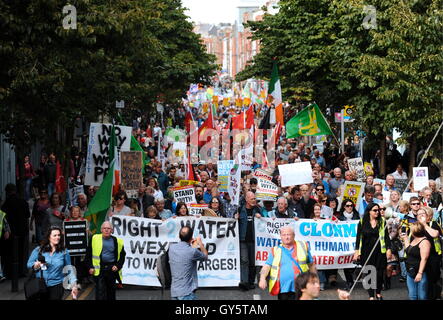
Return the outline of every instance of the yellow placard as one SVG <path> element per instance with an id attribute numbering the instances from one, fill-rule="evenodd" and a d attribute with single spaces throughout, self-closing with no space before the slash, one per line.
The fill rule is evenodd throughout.
<path id="1" fill-rule="evenodd" d="M 366 174 L 366 176 L 373 175 L 374 175 L 374 172 L 372 164 L 368 162 L 364 162 L 364 170 Z"/>
<path id="2" fill-rule="evenodd" d="M 218 96 L 213 96 L 212 98 L 212 102 L 216 104 L 218 104 L 218 100 L 219 102 Z"/>
<path id="3" fill-rule="evenodd" d="M 207 113 L 208 111 L 208 107 L 209 107 L 208 103 L 204 102 L 206 103 L 203 103 L 203 108 L 202 106 L 203 113 Z"/>
<path id="4" fill-rule="evenodd" d="M 224 98 L 223 101 L 223 106 L 228 107 L 230 105 L 229 100 L 228 98 Z"/>
<path id="5" fill-rule="evenodd" d="M 242 105 L 242 99 L 236 99 L 236 105 L 235 103 L 236 107 L 241 107 Z"/>
<path id="6" fill-rule="evenodd" d="M 251 101 L 250 98 L 245 98 L 243 101 L 243 105 L 245 106 L 249 106 Z"/>
<path id="7" fill-rule="evenodd" d="M 179 184 L 180 187 L 185 186 L 199 184 L 199 181 L 187 180 L 181 180 L 180 179 Z"/>

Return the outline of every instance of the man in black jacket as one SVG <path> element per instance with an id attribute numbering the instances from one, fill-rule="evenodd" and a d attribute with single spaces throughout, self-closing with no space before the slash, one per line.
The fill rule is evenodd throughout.
<path id="1" fill-rule="evenodd" d="M 305 218 L 304 212 L 300 200 L 301 202 L 301 194 L 300 187 L 296 186 L 292 188 L 291 193 L 292 197 L 293 198 L 288 201 L 288 210 L 291 214 L 293 217 L 304 218 Z"/>
<path id="2" fill-rule="evenodd" d="M 85 265 L 89 267 L 89 274 L 94 275 L 94 279 L 96 284 L 96 300 L 116 300 L 116 280 L 120 282 L 122 281 L 121 273 L 125 260 L 126 255 L 123 244 L 123 240 L 112 236 L 113 230 L 113 226 L 109 221 L 105 221 L 101 227 L 102 234 L 98 234 L 94 235 L 87 249 L 85 260 Z"/>
<path id="3" fill-rule="evenodd" d="M 19 276 L 25 276 L 27 273 L 26 261 L 27 263 L 29 244 L 29 223 L 30 211 L 28 203 L 23 199 L 19 198 L 17 194 L 17 187 L 13 184 L 9 184 L 5 186 L 6 200 L 1 208 L 6 214 L 6 218 L 9 224 L 11 232 L 11 237 L 5 241 L 5 247 L 3 253 L 2 263 L 4 263 L 4 271 L 7 278 L 12 277 L 12 263 L 14 254 L 18 254 L 18 272 Z M 18 252 L 13 252 L 13 243 L 14 237 L 18 243 Z"/>
<path id="4" fill-rule="evenodd" d="M 147 217 L 146 212 L 146 211 L 149 206 L 154 205 L 154 201 L 155 199 L 153 196 L 146 193 L 146 188 L 144 184 L 142 184 L 138 191 L 138 195 L 137 202 L 138 210 L 141 212 L 143 217 Z"/>

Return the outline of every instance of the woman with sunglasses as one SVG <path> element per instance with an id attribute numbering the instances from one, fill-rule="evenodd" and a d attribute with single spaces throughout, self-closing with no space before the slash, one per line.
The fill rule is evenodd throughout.
<path id="1" fill-rule="evenodd" d="M 349 222 L 355 220 L 360 220 L 360 218 L 359 214 L 354 205 L 353 201 L 348 199 L 344 201 L 338 216 L 339 221 Z M 343 270 L 345 275 L 346 281 L 347 290 L 351 289 L 353 285 L 353 275 L 354 269 L 350 268 L 347 268 Z"/>
<path id="2" fill-rule="evenodd" d="M 210 200 L 209 204 L 208 209 L 210 209 L 219 217 L 226 217 L 225 213 L 224 212 L 222 204 L 219 197 L 214 197 Z"/>
<path id="3" fill-rule="evenodd" d="M 28 260 L 27 264 L 28 268 L 32 268 L 36 272 L 36 276 L 40 279 L 42 270 L 44 279 L 47 287 L 47 292 L 40 295 L 40 300 L 62 300 L 64 292 L 63 282 L 65 278 L 66 271 L 63 269 L 67 266 L 71 266 L 71 260 L 69 252 L 64 246 L 62 233 L 62 229 L 56 226 L 51 226 L 47 232 L 42 244 L 33 250 Z M 77 280 L 72 269 L 69 273 L 70 280 L 69 282 L 72 287 L 71 292 L 73 297 L 76 297 L 78 293 Z"/>
<path id="4" fill-rule="evenodd" d="M 356 251 L 354 255 L 354 261 L 361 260 L 360 264 L 363 265 L 371 266 L 376 269 L 376 290 L 368 288 L 369 300 L 383 300 L 381 293 L 383 282 L 383 276 L 387 266 L 387 260 L 391 258 L 392 254 L 391 249 L 391 243 L 385 221 L 380 212 L 380 206 L 375 203 L 370 203 L 365 210 L 363 217 L 358 224 L 356 242 Z M 370 256 L 370 254 L 374 246 L 375 248 Z"/>
<path id="5" fill-rule="evenodd" d="M 106 218 L 107 222 L 111 216 L 116 215 L 124 215 L 128 216 L 132 215 L 133 211 L 131 208 L 125 205 L 125 201 L 127 201 L 127 197 L 125 192 L 123 191 L 119 191 L 114 197 L 115 204 L 111 206 L 112 207 L 108 210 L 107 219 Z"/>

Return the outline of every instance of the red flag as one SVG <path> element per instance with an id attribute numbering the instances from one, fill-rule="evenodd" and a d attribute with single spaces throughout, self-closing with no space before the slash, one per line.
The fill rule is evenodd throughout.
<path id="1" fill-rule="evenodd" d="M 281 134 L 282 128 L 282 126 L 280 122 L 277 122 L 274 128 L 275 144 L 278 145 L 278 142 Z"/>
<path id="2" fill-rule="evenodd" d="M 65 179 L 63 175 L 63 173 L 60 162 L 58 160 L 56 163 L 56 180 L 55 185 L 57 194 L 58 193 L 64 193 L 66 190 L 66 184 Z"/>
<path id="3" fill-rule="evenodd" d="M 201 138 L 204 132 L 208 129 L 215 129 L 214 126 L 212 115 L 212 109 L 211 107 L 208 116 L 208 117 L 200 127 L 198 130 L 199 142 L 199 147 L 204 145 L 207 141 L 207 140 L 202 141 L 203 139 Z"/>
<path id="4" fill-rule="evenodd" d="M 189 110 L 186 113 L 184 122 L 185 124 L 186 131 L 187 131 L 189 135 L 190 132 L 190 121 L 194 121 L 192 114 Z"/>
<path id="5" fill-rule="evenodd" d="M 239 115 L 232 117 L 232 130 L 236 129 L 243 130 L 245 127 L 245 116 L 244 112 L 241 112 Z"/>
<path id="6" fill-rule="evenodd" d="M 250 105 L 250 106 L 246 112 L 246 128 L 250 129 L 254 124 L 254 110 L 253 105 Z"/>

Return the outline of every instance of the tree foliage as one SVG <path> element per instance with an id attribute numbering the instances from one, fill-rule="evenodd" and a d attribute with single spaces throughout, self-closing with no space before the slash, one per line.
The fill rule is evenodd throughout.
<path id="1" fill-rule="evenodd" d="M 176 102 L 192 82 L 207 82 L 216 68 L 213 56 L 207 54 L 199 36 L 192 32 L 193 26 L 186 18 L 180 0 L 115 0 L 111 1 L 93 0 L 71 1 L 77 12 L 77 29 L 64 29 L 62 23 L 66 15 L 61 11 L 67 3 L 61 0 L 47 1 L 43 0 L 17 1 L 0 0 L 0 76 L 0 133 L 4 133 L 9 141 L 17 146 L 26 147 L 39 140 L 61 152 L 60 143 L 54 135 L 60 125 L 69 131 L 73 129 L 76 118 L 82 117 L 90 121 L 96 121 L 100 115 L 113 115 L 116 111 L 115 100 L 125 100 L 125 106 L 146 110 L 161 96 L 167 102 Z"/>
<path id="2" fill-rule="evenodd" d="M 443 119 L 442 108 L 442 85 L 443 49 L 442 36 L 443 13 L 440 0 L 411 1 L 405 0 L 376 0 L 369 3 L 376 8 L 376 28 L 367 29 L 362 25 L 368 13 L 364 9 L 368 3 L 362 0 L 280 0 L 278 13 L 274 15 L 265 14 L 263 21 L 248 22 L 247 26 L 253 31 L 253 40 L 259 40 L 261 44 L 260 53 L 255 56 L 252 62 L 236 79 L 241 80 L 251 77 L 269 77 L 273 57 L 278 59 L 284 98 L 293 103 L 315 101 L 322 107 L 330 106 L 341 107 L 348 104 L 355 105 L 356 125 L 372 136 L 382 137 L 396 127 L 406 140 L 416 139 L 420 142 L 429 143 Z"/>

